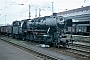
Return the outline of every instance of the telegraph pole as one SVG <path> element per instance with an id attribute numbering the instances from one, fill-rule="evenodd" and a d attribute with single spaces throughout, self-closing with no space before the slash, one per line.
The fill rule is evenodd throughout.
<path id="1" fill-rule="evenodd" d="M 31 16 L 30 15 L 31 14 L 30 11 L 31 6 L 29 5 L 29 20 Z"/>
<path id="2" fill-rule="evenodd" d="M 37 8 L 36 6 L 35 13 L 35 19 L 37 16 Z"/>
<path id="3" fill-rule="evenodd" d="M 5 26 L 6 24 L 6 16 L 8 15 L 5 15 Z"/>
<path id="4" fill-rule="evenodd" d="M 54 13 L 53 10 L 53 1 L 52 4 L 52 15 Z"/>
<path id="5" fill-rule="evenodd" d="M 41 16 L 40 11 L 41 13 L 41 9 L 39 7 L 39 18 Z"/>

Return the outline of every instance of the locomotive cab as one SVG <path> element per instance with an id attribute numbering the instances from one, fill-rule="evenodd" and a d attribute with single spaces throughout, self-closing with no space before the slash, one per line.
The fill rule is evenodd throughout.
<path id="1" fill-rule="evenodd" d="M 21 21 L 14 21 L 12 25 L 12 37 L 15 38 L 21 38 L 22 29 L 21 25 Z"/>

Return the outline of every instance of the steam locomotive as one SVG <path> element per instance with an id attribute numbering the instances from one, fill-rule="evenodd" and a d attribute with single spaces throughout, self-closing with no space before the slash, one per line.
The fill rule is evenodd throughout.
<path id="1" fill-rule="evenodd" d="M 56 17 L 58 16 L 46 16 L 44 17 L 40 17 L 32 19 L 27 19 L 20 21 L 14 21 L 11 26 L 6 26 L 7 28 L 6 27 L 6 32 L 4 34 L 8 33 L 7 34 L 8 36 L 12 36 L 14 38 L 25 40 L 30 40 L 28 41 L 36 42 L 42 44 L 42 43 L 48 45 L 56 47 L 57 46 L 61 45 L 65 47 L 68 45 L 68 40 L 62 38 L 66 38 L 66 37 L 63 32 L 65 25 L 65 21 L 63 17 L 62 16 Z M 3 29 L 4 26 L 1 27 L 1 32 L 5 31 L 3 30 L 4 28 Z"/>

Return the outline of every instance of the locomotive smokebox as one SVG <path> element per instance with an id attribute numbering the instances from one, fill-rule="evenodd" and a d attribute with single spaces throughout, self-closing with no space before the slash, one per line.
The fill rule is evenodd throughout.
<path id="1" fill-rule="evenodd" d="M 53 16 L 57 16 L 57 13 L 53 13 Z"/>

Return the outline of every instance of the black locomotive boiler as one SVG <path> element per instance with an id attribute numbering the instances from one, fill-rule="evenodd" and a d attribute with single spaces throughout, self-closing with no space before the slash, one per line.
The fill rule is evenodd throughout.
<path id="1" fill-rule="evenodd" d="M 22 36 L 21 34 L 23 40 L 28 40 L 40 43 L 43 43 L 47 45 L 54 46 L 61 45 L 65 46 L 69 43 L 68 42 L 67 40 L 63 40 L 62 42 L 61 38 L 63 37 L 60 37 L 62 33 L 62 29 L 63 30 L 65 25 L 64 22 L 64 18 L 60 16 L 61 17 L 53 16 L 47 16 L 43 17 L 40 17 L 29 20 L 30 19 L 24 20 L 23 19 L 22 30 L 22 34 L 21 32 Z"/>

